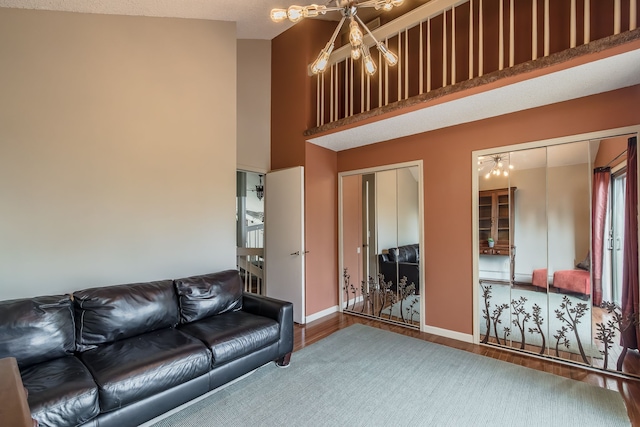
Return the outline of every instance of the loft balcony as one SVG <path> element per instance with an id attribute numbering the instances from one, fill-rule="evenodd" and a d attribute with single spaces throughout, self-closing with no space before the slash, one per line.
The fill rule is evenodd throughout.
<path id="1" fill-rule="evenodd" d="M 325 135 L 385 117 L 434 105 L 441 98 L 473 89 L 479 90 L 505 78 L 521 76 L 531 77 L 535 71 L 556 68 L 587 55 L 619 48 L 623 52 L 628 44 L 640 42 L 640 32 L 636 24 L 640 17 L 636 0 L 433 0 L 373 31 L 377 39 L 382 40 L 399 56 L 399 63 L 394 67 L 387 66 L 375 48 L 371 49 L 379 71 L 373 76 L 366 75 L 360 60 L 351 60 L 349 43 L 334 51 L 329 67 L 325 73 L 312 77 L 315 90 L 312 94 L 316 126 L 307 130 L 304 136 L 311 142 L 336 150 L 342 149 L 345 145 L 335 146 Z M 610 85 L 615 88 L 638 83 L 638 54 L 626 62 L 618 81 L 612 81 Z M 365 38 L 365 43 L 373 45 L 371 38 Z M 355 140 L 349 147 L 362 145 Z M 608 88 L 606 80 L 601 87 Z"/>

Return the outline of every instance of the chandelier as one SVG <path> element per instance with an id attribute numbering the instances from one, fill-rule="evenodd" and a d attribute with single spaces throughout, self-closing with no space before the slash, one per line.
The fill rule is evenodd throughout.
<path id="1" fill-rule="evenodd" d="M 509 170 L 511 170 L 515 167 L 509 162 L 509 154 L 499 154 L 486 157 L 482 157 L 482 156 L 478 158 L 478 171 L 482 172 L 488 168 L 488 172 L 484 175 L 485 179 L 489 179 L 492 176 L 500 176 L 509 177 Z"/>
<path id="2" fill-rule="evenodd" d="M 335 0 L 335 5 L 330 7 L 334 0 L 330 0 L 324 5 L 313 4 L 306 6 L 293 5 L 286 9 L 272 9 L 270 15 L 273 22 L 281 22 L 288 18 L 292 22 L 296 23 L 304 18 L 315 17 L 334 11 L 338 11 L 343 15 L 331 38 L 310 67 L 310 71 L 314 74 L 322 73 L 326 70 L 334 45 L 336 38 L 345 22 L 349 19 L 349 41 L 351 45 L 351 56 L 354 61 L 362 58 L 365 71 L 370 75 L 376 74 L 377 67 L 370 54 L 369 47 L 364 42 L 363 28 L 373 40 L 378 50 L 382 55 L 389 66 L 397 65 L 398 58 L 385 44 L 377 40 L 369 29 L 357 15 L 358 8 L 373 8 L 386 11 L 403 4 L 404 0 L 369 0 L 365 1 L 351 0 Z"/>
<path id="3" fill-rule="evenodd" d="M 256 195 L 258 199 L 258 200 L 262 200 L 262 199 L 264 196 L 264 187 L 262 182 L 262 178 L 263 176 L 261 173 L 259 176 L 259 185 L 258 183 L 255 187 Z"/>

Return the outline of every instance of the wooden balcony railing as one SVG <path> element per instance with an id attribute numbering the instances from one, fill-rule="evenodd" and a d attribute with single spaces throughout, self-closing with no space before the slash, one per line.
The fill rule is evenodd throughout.
<path id="1" fill-rule="evenodd" d="M 260 247 L 261 248 L 237 248 L 237 267 L 244 284 L 244 291 L 250 293 L 264 295 L 265 291 L 264 286 L 264 248 Z"/>
<path id="2" fill-rule="evenodd" d="M 553 54 L 571 48 L 636 28 L 638 19 L 637 0 L 434 0 L 375 30 L 374 34 L 378 40 L 386 41 L 390 49 L 397 53 L 400 62 L 394 67 L 388 67 L 374 47 L 371 51 L 379 71 L 372 77 L 365 73 L 360 60 L 354 61 L 350 59 L 350 46 L 344 46 L 334 51 L 329 69 L 316 77 L 315 100 L 316 123 L 318 127 L 457 83 Z M 368 35 L 364 41 L 371 47 L 374 43 Z"/>

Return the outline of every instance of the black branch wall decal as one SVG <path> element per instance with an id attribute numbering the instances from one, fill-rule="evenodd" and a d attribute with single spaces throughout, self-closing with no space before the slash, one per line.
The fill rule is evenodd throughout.
<path id="1" fill-rule="evenodd" d="M 579 303 L 574 307 L 570 299 L 565 295 L 560 306 L 560 309 L 555 309 L 556 318 L 565 323 L 570 331 L 574 332 L 574 333 L 580 354 L 585 364 L 588 364 L 589 362 L 583 348 L 577 328 L 581 321 L 580 319 L 588 312 L 588 306 L 584 303 Z"/>
<path id="2" fill-rule="evenodd" d="M 521 342 L 520 349 L 525 349 L 525 334 L 526 322 L 530 320 L 531 314 L 525 311 L 524 306 L 528 298 L 522 296 L 517 300 L 512 300 L 511 303 L 513 308 L 512 313 L 515 317 L 512 322 L 514 326 L 518 327 L 521 333 Z"/>
<path id="3" fill-rule="evenodd" d="M 615 335 L 615 330 L 620 334 L 622 350 L 617 360 L 616 369 L 622 373 L 624 360 L 628 351 L 628 347 L 624 340 L 624 336 L 627 330 L 638 325 L 640 321 L 638 314 L 633 314 L 625 316 L 622 315 L 622 311 L 620 306 L 613 302 L 603 301 L 601 307 L 605 309 L 608 314 L 612 316 L 612 320 L 607 323 L 607 327 L 612 330 L 612 334 Z M 613 337 L 610 338 L 613 344 Z M 605 368 L 607 366 L 605 362 Z"/>
<path id="4" fill-rule="evenodd" d="M 349 284 L 350 276 L 348 273 L 348 268 L 344 268 L 343 273 L 343 283 L 344 281 L 343 289 L 345 293 L 346 298 L 345 299 L 345 308 L 343 309 L 348 310 L 349 308 Z"/>
<path id="5" fill-rule="evenodd" d="M 556 340 L 555 349 L 555 353 L 556 357 L 560 357 L 559 350 L 559 348 L 561 344 L 568 349 L 570 345 L 570 341 L 568 339 L 566 335 L 568 331 L 568 329 L 564 326 L 562 326 L 561 329 L 557 330 L 557 334 L 552 336 L 557 339 Z"/>
<path id="6" fill-rule="evenodd" d="M 540 334 L 542 341 L 541 349 L 539 353 L 541 355 L 543 355 L 546 348 L 546 342 L 545 335 L 543 331 L 542 326 L 544 322 L 544 318 L 541 315 L 541 311 L 542 313 L 541 307 L 534 303 L 533 308 L 533 314 L 532 319 L 535 325 L 535 328 L 529 328 L 528 331 L 532 334 Z"/>
<path id="7" fill-rule="evenodd" d="M 491 320 L 490 309 L 491 289 L 492 289 L 491 285 L 485 286 L 481 284 L 482 293 L 484 301 L 484 305 L 485 307 L 482 311 L 486 324 L 486 333 L 484 337 L 481 342 L 485 344 L 487 343 L 491 332 Z"/>
<path id="8" fill-rule="evenodd" d="M 498 332 L 498 325 L 502 323 L 500 316 L 502 315 L 503 311 L 509 308 L 509 305 L 505 303 L 506 304 L 497 305 L 492 314 L 491 319 L 493 322 L 494 330 L 494 334 L 498 345 L 501 345 Z"/>

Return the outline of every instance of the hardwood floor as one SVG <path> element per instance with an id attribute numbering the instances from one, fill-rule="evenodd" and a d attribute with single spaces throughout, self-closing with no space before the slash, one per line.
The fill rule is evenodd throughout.
<path id="1" fill-rule="evenodd" d="M 294 351 L 297 351 L 324 338 L 337 331 L 357 323 L 379 328 L 450 347 L 538 370 L 620 392 L 626 404 L 629 417 L 633 426 L 640 427 L 640 380 L 621 378 L 608 374 L 586 369 L 576 366 L 567 365 L 549 360 L 544 360 L 490 346 L 480 346 L 413 330 L 397 325 L 382 322 L 357 316 L 340 313 L 335 313 L 305 325 L 296 325 L 294 331 Z"/>

